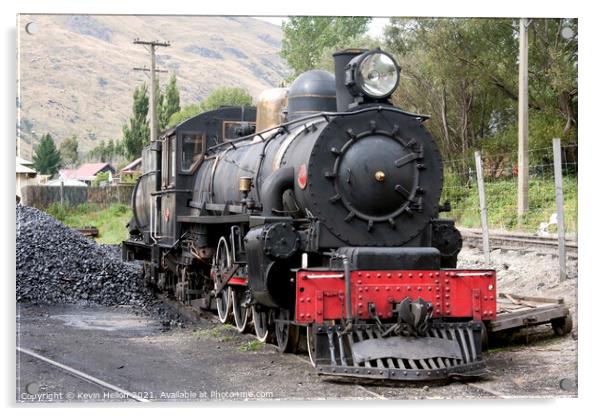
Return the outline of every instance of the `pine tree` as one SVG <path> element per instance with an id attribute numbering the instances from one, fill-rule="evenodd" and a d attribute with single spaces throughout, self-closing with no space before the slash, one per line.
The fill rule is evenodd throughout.
<path id="1" fill-rule="evenodd" d="M 42 174 L 49 174 L 53 175 L 57 173 L 62 163 L 61 156 L 55 145 L 53 139 L 47 132 L 42 138 L 35 150 L 33 158 L 34 165 L 37 171 Z"/>
<path id="2" fill-rule="evenodd" d="M 136 158 L 140 157 L 141 152 L 144 146 L 148 144 L 150 140 L 150 129 L 147 117 L 149 108 L 148 87 L 145 83 L 142 86 L 135 89 L 133 96 L 133 107 L 132 105 L 133 114 L 129 121 L 129 124 L 124 125 L 122 129 L 123 135 L 123 144 L 125 155 L 130 159 Z"/>

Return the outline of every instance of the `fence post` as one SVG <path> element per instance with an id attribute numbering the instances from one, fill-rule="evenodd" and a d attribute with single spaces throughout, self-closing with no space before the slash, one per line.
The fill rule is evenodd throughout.
<path id="1" fill-rule="evenodd" d="M 489 234 L 487 218 L 487 212 L 485 191 L 484 184 L 481 154 L 478 150 L 475 153 L 475 161 L 477 177 L 479 195 L 479 199 L 481 216 L 482 232 L 483 244 L 483 249 L 485 256 L 486 264 L 489 265 L 490 263 L 490 255 Z"/>
<path id="2" fill-rule="evenodd" d="M 64 207 L 64 182 L 62 178 L 61 177 L 60 188 L 60 201 L 61 207 Z"/>
<path id="3" fill-rule="evenodd" d="M 553 138 L 554 171 L 555 189 L 557 215 L 557 224 L 559 257 L 560 281 L 566 280 L 566 257 L 565 238 L 564 215 L 563 181 L 562 174 L 562 165 L 561 142 L 560 138 Z"/>

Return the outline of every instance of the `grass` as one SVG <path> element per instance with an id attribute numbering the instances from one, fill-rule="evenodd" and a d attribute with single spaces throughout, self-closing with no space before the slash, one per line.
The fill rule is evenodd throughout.
<path id="1" fill-rule="evenodd" d="M 97 243 L 108 244 L 118 244 L 128 238 L 128 232 L 126 226 L 132 216 L 131 210 L 127 205 L 121 204 L 112 204 L 107 207 L 103 207 L 96 204 L 83 204 L 71 207 L 69 206 L 61 206 L 60 203 L 54 203 L 45 211 L 69 227 L 76 228 L 80 228 L 88 226 L 93 226 L 99 229 L 99 235 L 96 239 Z"/>
<path id="2" fill-rule="evenodd" d="M 195 329 L 193 332 L 194 335 L 198 337 L 203 338 L 209 337 L 218 339 L 219 342 L 230 342 L 235 340 L 238 338 L 232 334 L 235 329 L 235 327 L 229 324 L 223 324 L 211 328 L 203 329 Z"/>
<path id="3" fill-rule="evenodd" d="M 490 229 L 519 230 L 533 232 L 538 230 L 540 223 L 549 221 L 551 215 L 556 212 L 555 191 L 554 180 L 550 178 L 542 179 L 533 177 L 529 182 L 529 211 L 525 214 L 522 224 L 518 224 L 517 209 L 517 183 L 515 179 L 496 179 L 485 182 L 488 222 Z M 480 215 L 478 189 L 476 183 L 469 187 L 463 186 L 457 178 L 447 176 L 441 201 L 450 200 L 452 207 L 452 212 L 443 214 L 442 216 L 454 219 L 458 225 L 466 227 L 480 227 L 481 223 Z M 577 202 L 578 194 L 576 177 L 567 176 L 563 180 L 565 219 L 565 228 L 567 232 L 575 232 L 577 228 Z M 550 227 L 549 231 L 556 231 Z"/>
<path id="4" fill-rule="evenodd" d="M 265 346 L 265 344 L 258 340 L 251 340 L 239 346 L 239 351 L 244 352 L 257 351 L 261 349 Z"/>

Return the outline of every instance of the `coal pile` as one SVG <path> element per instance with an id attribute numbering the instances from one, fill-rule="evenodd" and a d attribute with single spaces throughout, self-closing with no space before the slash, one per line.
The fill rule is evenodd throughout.
<path id="1" fill-rule="evenodd" d="M 124 305 L 137 306 L 143 309 L 156 308 L 157 300 L 152 291 L 145 283 L 139 265 L 121 261 L 119 250 L 115 247 L 100 245 L 76 231 L 70 229 L 50 215 L 31 207 L 16 205 L 16 302 L 39 304 L 93 304 L 107 306 Z"/>

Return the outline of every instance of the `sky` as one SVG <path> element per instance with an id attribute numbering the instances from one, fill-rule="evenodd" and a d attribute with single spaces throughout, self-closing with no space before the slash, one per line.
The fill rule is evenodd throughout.
<path id="1" fill-rule="evenodd" d="M 373 18 L 370 24 L 369 31 L 369 35 L 373 37 L 379 37 L 382 33 L 385 26 L 388 22 L 390 18 L 384 18 L 381 17 L 377 18 Z M 282 22 L 287 17 L 275 17 L 272 16 L 268 17 L 255 17 L 264 21 L 280 26 Z"/>

